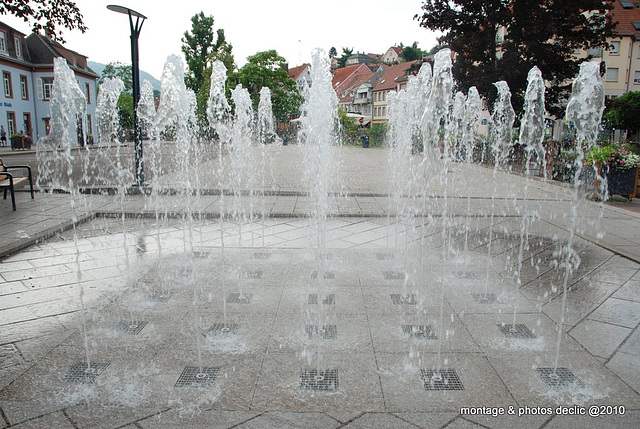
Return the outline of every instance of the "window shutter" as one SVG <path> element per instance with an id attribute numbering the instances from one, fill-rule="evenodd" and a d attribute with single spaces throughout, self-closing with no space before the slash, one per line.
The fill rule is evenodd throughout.
<path id="1" fill-rule="evenodd" d="M 36 88 L 37 86 L 37 97 L 39 100 L 43 100 L 44 94 L 43 86 L 43 82 L 42 78 L 38 78 Z"/>

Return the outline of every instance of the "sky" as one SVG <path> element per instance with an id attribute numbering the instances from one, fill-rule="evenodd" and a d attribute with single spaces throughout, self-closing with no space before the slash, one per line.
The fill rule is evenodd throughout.
<path id="1" fill-rule="evenodd" d="M 311 51 L 316 48 L 329 49 L 334 46 L 340 56 L 343 47 L 352 48 L 354 53 L 359 52 L 384 54 L 389 47 L 401 43 L 409 45 L 416 41 L 423 50 L 431 49 L 436 43 L 437 34 L 420 27 L 413 16 L 421 12 L 421 0 L 241 0 L 210 1 L 204 0 L 183 0 L 168 2 L 161 0 L 75 0 L 89 29 L 83 34 L 77 30 L 62 30 L 68 48 L 87 56 L 90 60 L 106 64 L 115 61 L 131 64 L 128 16 L 107 10 L 106 5 L 115 4 L 130 8 L 146 16 L 139 39 L 140 68 L 160 80 L 165 61 L 170 54 L 181 56 L 182 37 L 185 31 L 191 30 L 191 17 L 202 11 L 205 15 L 214 17 L 214 33 L 222 27 L 228 42 L 232 44 L 234 57 L 239 67 L 246 63 L 246 57 L 265 50 L 274 49 L 289 62 L 289 68 L 311 61 Z M 29 24 L 12 16 L 0 14 L 0 20 L 26 34 L 31 32 Z"/>

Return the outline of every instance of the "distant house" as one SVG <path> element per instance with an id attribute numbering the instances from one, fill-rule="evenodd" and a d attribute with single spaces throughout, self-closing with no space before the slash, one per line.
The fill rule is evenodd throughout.
<path id="1" fill-rule="evenodd" d="M 306 64 L 289 69 L 288 72 L 289 77 L 293 79 L 297 84 L 299 89 L 301 89 L 305 86 L 311 86 L 310 64 Z"/>
<path id="2" fill-rule="evenodd" d="M 388 67 L 373 90 L 373 123 L 383 123 L 388 121 L 388 93 L 391 91 L 399 91 L 405 89 L 409 76 L 416 70 L 415 66 L 416 60 L 399 64 Z"/>
<path id="3" fill-rule="evenodd" d="M 398 62 L 401 60 L 402 52 L 403 49 L 400 47 L 390 47 L 383 56 L 382 58 L 382 62 L 386 64 L 393 64 Z"/>
<path id="4" fill-rule="evenodd" d="M 357 53 L 348 57 L 345 62 L 345 66 L 349 66 L 357 64 L 364 64 L 369 65 L 377 61 L 379 57 L 375 54 L 371 54 Z"/>
<path id="5" fill-rule="evenodd" d="M 346 90 L 357 76 L 365 74 L 370 74 L 372 71 L 367 65 L 363 64 L 358 64 L 350 66 L 337 69 L 333 72 L 332 85 L 339 97 L 342 91 Z"/>
<path id="6" fill-rule="evenodd" d="M 52 93 L 54 75 L 53 70 L 54 58 L 65 58 L 70 68 L 74 72 L 78 82 L 86 97 L 87 103 L 86 117 L 80 123 L 84 123 L 84 135 L 95 135 L 96 83 L 99 76 L 88 67 L 86 56 L 71 50 L 43 35 L 33 33 L 29 37 L 0 21 L 0 67 L 2 71 L 3 87 L 0 103 L 0 125 L 4 125 L 8 135 L 23 132 L 32 137 L 34 142 L 48 134 L 50 121 L 49 101 Z M 78 133 L 79 137 L 78 143 L 83 144 L 82 137 L 83 133 Z"/>
<path id="7" fill-rule="evenodd" d="M 373 89 L 384 74 L 387 69 L 383 66 L 379 66 L 375 71 L 369 74 L 364 74 L 357 77 L 352 83 L 350 87 L 339 96 L 340 106 L 348 113 L 353 113 L 364 117 L 362 123 L 364 126 L 371 122 L 373 109 L 373 94 Z"/>

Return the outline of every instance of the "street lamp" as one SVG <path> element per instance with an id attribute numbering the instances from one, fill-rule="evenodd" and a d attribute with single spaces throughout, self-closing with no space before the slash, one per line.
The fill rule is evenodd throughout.
<path id="1" fill-rule="evenodd" d="M 134 134 L 135 156 L 136 179 L 135 186 L 146 186 L 144 178 L 143 155 L 143 148 L 141 136 L 141 128 L 138 120 L 137 109 L 140 96 L 140 90 L 138 42 L 140 31 L 146 17 L 143 15 L 126 7 L 114 5 L 108 5 L 106 8 L 112 11 L 128 15 L 130 24 L 131 36 L 132 79 L 134 107 L 133 111 L 134 117 Z"/>

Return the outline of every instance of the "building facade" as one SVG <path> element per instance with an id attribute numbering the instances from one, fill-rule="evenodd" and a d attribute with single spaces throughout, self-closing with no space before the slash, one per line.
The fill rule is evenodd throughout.
<path id="1" fill-rule="evenodd" d="M 0 69 L 2 73 L 3 92 L 0 96 L 0 123 L 6 131 L 8 140 L 11 135 L 23 133 L 30 136 L 34 143 L 48 134 L 50 121 L 50 108 L 49 104 L 52 93 L 54 75 L 53 71 L 54 58 L 65 58 L 69 66 L 74 72 L 80 87 L 86 96 L 87 104 L 86 116 L 77 122 L 82 125 L 82 132 L 78 132 L 80 144 L 85 144 L 84 138 L 92 138 L 96 130 L 95 116 L 96 104 L 96 83 L 99 76 L 87 66 L 87 57 L 71 50 L 45 36 L 35 33 L 28 36 L 0 22 Z"/>

